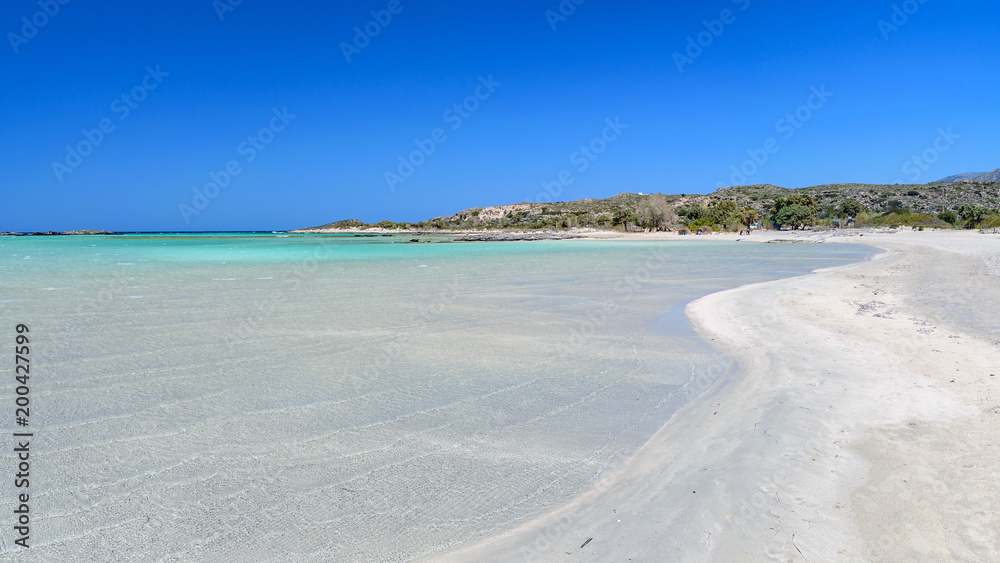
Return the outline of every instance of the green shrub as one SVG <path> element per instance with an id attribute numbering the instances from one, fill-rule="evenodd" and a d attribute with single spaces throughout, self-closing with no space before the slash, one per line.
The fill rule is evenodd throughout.
<path id="1" fill-rule="evenodd" d="M 965 227 L 969 229 L 977 227 L 985 220 L 989 213 L 986 207 L 981 205 L 972 205 L 964 204 L 957 207 L 956 209 L 960 218 L 964 221 L 967 221 Z"/>
<path id="2" fill-rule="evenodd" d="M 699 228 L 708 227 L 712 228 L 717 226 L 710 217 L 702 217 L 692 221 L 688 222 L 686 225 L 691 231 L 695 231 Z"/>
<path id="3" fill-rule="evenodd" d="M 684 216 L 689 221 L 694 221 L 706 216 L 707 212 L 706 208 L 698 206 L 692 206 L 678 210 L 678 215 Z"/>
<path id="4" fill-rule="evenodd" d="M 900 223 L 920 229 L 927 228 L 950 228 L 949 224 L 930 214 L 912 214 L 901 217 Z"/>
<path id="5" fill-rule="evenodd" d="M 740 222 L 739 218 L 734 216 L 738 213 L 739 209 L 734 202 L 726 200 L 715 202 L 708 208 L 708 216 L 713 223 L 722 225 L 724 229 Z"/>
<path id="6" fill-rule="evenodd" d="M 865 211 L 864 206 L 857 200 L 852 198 L 844 201 L 840 204 L 840 213 L 846 217 L 855 217 Z"/>
<path id="7" fill-rule="evenodd" d="M 980 224 L 980 228 L 985 229 L 993 229 L 1000 228 L 1000 215 L 993 215 L 985 218 L 983 222 Z"/>
<path id="8" fill-rule="evenodd" d="M 862 213 L 855 217 L 854 227 L 858 228 L 871 227 L 871 215 L 867 213 Z"/>
<path id="9" fill-rule="evenodd" d="M 814 220 L 815 212 L 813 208 L 804 205 L 794 204 L 783 206 L 774 218 L 774 222 L 781 226 L 791 226 L 795 228 L 812 224 Z"/>

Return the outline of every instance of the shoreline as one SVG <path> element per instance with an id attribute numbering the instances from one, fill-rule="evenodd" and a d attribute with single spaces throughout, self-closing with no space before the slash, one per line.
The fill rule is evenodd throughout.
<path id="1" fill-rule="evenodd" d="M 706 296 L 687 305 L 698 335 L 739 366 L 677 412 L 620 470 L 567 504 L 504 533 L 430 558 L 435 560 L 550 561 L 576 554 L 598 561 L 711 560 L 854 561 L 951 559 L 994 560 L 1000 556 L 1000 497 L 992 473 L 1000 460 L 1000 328 L 988 323 L 1000 313 L 1000 299 L 992 294 L 1000 268 L 1000 236 L 970 232 L 922 232 L 836 236 L 835 242 L 871 245 L 884 251 L 863 262 L 816 271 L 805 276 L 748 285 Z M 762 242 L 777 238 L 823 243 L 831 234 L 775 232 L 773 237 L 742 238 Z M 659 236 L 655 239 L 726 240 L 735 236 Z M 969 322 L 968 311 L 979 310 L 979 322 Z"/>
<path id="2" fill-rule="evenodd" d="M 364 228 L 298 229 L 286 231 L 126 231 L 122 232 L 93 230 L 30 232 L 0 232 L 0 237 L 103 236 L 146 235 L 265 235 L 269 234 L 280 235 L 307 234 L 350 235 L 356 237 L 415 236 L 453 238 L 457 242 L 490 242 L 556 240 L 736 240 L 771 242 L 778 238 L 787 239 L 780 242 L 821 242 L 830 238 L 861 236 L 913 231 L 910 226 L 894 229 L 880 227 L 840 229 L 818 228 L 796 231 L 761 229 L 747 235 L 728 232 L 715 232 L 703 234 L 680 234 L 675 231 L 648 232 L 588 229 L 547 230 L 490 229 L 470 230 L 403 230 L 374 227 Z M 932 229 L 927 232 L 979 232 L 978 230 L 958 229 Z"/>

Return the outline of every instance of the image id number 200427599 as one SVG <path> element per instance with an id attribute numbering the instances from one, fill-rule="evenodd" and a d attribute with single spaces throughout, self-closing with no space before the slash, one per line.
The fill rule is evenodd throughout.
<path id="1" fill-rule="evenodd" d="M 20 431 L 13 431 L 15 462 L 14 482 L 16 498 L 14 504 L 14 543 L 25 548 L 29 548 L 30 526 L 30 441 L 34 434 L 28 431 L 30 419 L 30 391 L 29 380 L 31 373 L 29 327 L 24 324 L 17 324 L 14 349 L 15 355 L 14 385 L 15 395 L 14 419 Z"/>

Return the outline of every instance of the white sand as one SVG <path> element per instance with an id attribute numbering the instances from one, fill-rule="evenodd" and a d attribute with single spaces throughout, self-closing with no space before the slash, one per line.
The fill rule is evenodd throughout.
<path id="1" fill-rule="evenodd" d="M 1000 561 L 1000 398 L 1000 235 L 929 231 L 844 237 L 831 240 L 869 244 L 888 251 L 865 263 L 822 271 L 807 276 L 742 287 L 702 298 L 687 307 L 702 337 L 738 361 L 738 369 L 679 412 L 621 470 L 569 504 L 529 522 L 511 532 L 447 555 L 452 561 L 869 561 Z M 761 234 L 746 238 L 823 238 L 827 235 Z"/>

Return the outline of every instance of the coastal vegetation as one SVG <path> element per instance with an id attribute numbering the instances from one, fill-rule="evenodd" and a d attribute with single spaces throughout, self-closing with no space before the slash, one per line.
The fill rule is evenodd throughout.
<path id="1" fill-rule="evenodd" d="M 797 229 L 820 227 L 899 227 L 957 229 L 1000 228 L 1000 182 L 956 181 L 914 185 L 836 184 L 790 189 L 765 184 L 722 188 L 710 194 L 650 194 L 622 193 L 606 199 L 591 198 L 565 202 L 524 203 L 467 209 L 455 214 L 412 223 L 386 221 L 367 223 L 352 219 L 319 226 L 311 229 L 377 229 L 406 231 L 449 230 L 560 230 L 579 228 L 612 229 L 631 231 L 738 231 L 752 228 Z"/>

